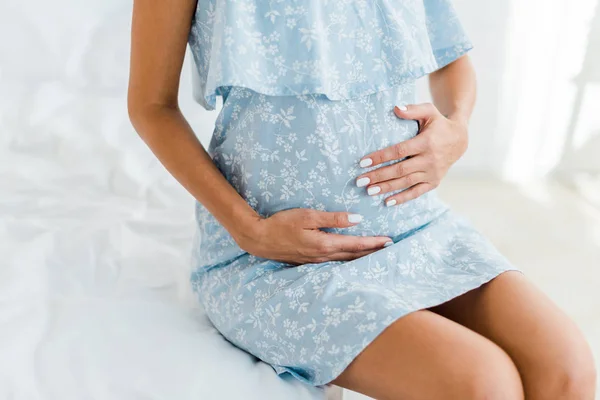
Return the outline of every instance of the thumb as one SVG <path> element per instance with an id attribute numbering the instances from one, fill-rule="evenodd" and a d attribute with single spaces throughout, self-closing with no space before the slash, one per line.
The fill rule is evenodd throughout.
<path id="1" fill-rule="evenodd" d="M 420 104 L 406 105 L 394 106 L 394 114 L 398 117 L 403 119 L 419 121 L 421 126 L 423 126 L 425 122 L 433 118 L 438 116 L 440 113 L 434 105 L 430 103 L 424 103 Z"/>

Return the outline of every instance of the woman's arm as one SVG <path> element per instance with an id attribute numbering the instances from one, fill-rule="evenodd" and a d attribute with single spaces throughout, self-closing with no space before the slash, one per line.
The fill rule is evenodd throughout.
<path id="1" fill-rule="evenodd" d="M 361 160 L 371 159 L 363 164 L 375 166 L 387 161 L 398 160 L 402 161 L 359 176 L 358 179 L 367 177 L 371 183 L 368 188 L 377 186 L 381 189 L 373 192 L 382 193 L 405 189 L 403 191 L 386 199 L 386 205 L 393 206 L 412 200 L 437 187 L 449 169 L 466 152 L 468 141 L 468 121 L 472 112 L 476 95 L 475 73 L 468 56 L 464 56 L 430 75 L 430 88 L 434 104 L 400 105 L 394 108 L 395 115 L 400 118 L 419 121 L 419 134 L 413 138 L 365 156 Z"/>
<path id="2" fill-rule="evenodd" d="M 128 99 L 128 108 L 131 121 L 138 133 L 165 167 L 229 232 L 241 248 L 257 256 L 294 263 L 317 262 L 358 258 L 381 247 L 391 239 L 379 237 L 356 237 L 326 233 L 318 229 L 324 227 L 347 227 L 357 224 L 356 217 L 350 222 L 349 214 L 344 212 L 325 212 L 301 209 L 283 211 L 269 218 L 263 219 L 251 208 L 222 175 L 200 143 L 179 109 L 178 98 L 179 80 L 196 0 L 167 1 L 163 0 L 135 0 L 133 12 L 131 60 Z"/>
<path id="3" fill-rule="evenodd" d="M 193 13 L 196 4 L 196 0 L 188 0 L 175 2 L 160 0 L 135 0 L 134 5 L 131 42 L 131 58 L 128 103 L 128 108 L 131 121 L 138 133 L 169 172 L 197 199 L 210 211 L 229 232 L 237 234 L 249 231 L 235 227 L 248 227 L 260 218 L 224 178 L 208 155 L 183 116 L 178 106 L 178 92 L 180 75 Z"/>
<path id="4" fill-rule="evenodd" d="M 429 85 L 434 104 L 441 113 L 443 115 L 452 120 L 467 124 L 473 110 L 476 98 L 476 82 L 475 71 L 469 57 L 463 56 L 454 62 L 437 71 L 429 75 Z"/>

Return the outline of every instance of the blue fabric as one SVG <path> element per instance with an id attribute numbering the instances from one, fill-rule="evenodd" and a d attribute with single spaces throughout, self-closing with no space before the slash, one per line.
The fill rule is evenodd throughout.
<path id="1" fill-rule="evenodd" d="M 414 80 L 451 62 L 473 47 L 464 32 L 450 0 L 338 0 L 334 1 L 314 0 L 198 0 L 189 40 L 199 78 L 196 84 L 197 99 L 206 109 L 214 109 L 219 88 L 223 86 L 241 86 L 272 96 L 320 93 L 333 100 L 363 96 Z"/>
<path id="2" fill-rule="evenodd" d="M 313 385 L 323 385 L 338 376 L 350 362 L 390 324 L 410 312 L 437 305 L 479 286 L 503 272 L 516 269 L 464 219 L 452 212 L 432 191 L 412 201 L 388 208 L 382 202 L 387 195 L 368 196 L 365 189 L 356 187 L 355 179 L 363 170 L 357 166 L 361 156 L 416 136 L 417 122 L 396 118 L 393 106 L 415 102 L 415 78 L 451 62 L 471 47 L 448 0 L 403 1 L 363 0 L 263 0 L 200 0 L 190 39 L 198 66 L 205 108 L 214 107 L 216 93 L 224 97 L 208 152 L 226 179 L 257 212 L 266 217 L 282 210 L 298 207 L 330 211 L 345 211 L 362 214 L 364 221 L 350 228 L 328 230 L 349 235 L 385 235 L 393 238 L 393 245 L 351 262 L 331 262 L 295 266 L 256 257 L 241 250 L 230 235 L 200 203 L 196 203 L 197 234 L 194 243 L 193 286 L 211 321 L 228 340 L 269 364 L 280 374 L 288 374 Z"/>
<path id="3" fill-rule="evenodd" d="M 355 179 L 362 172 L 356 163 L 364 154 L 413 137 L 417 132 L 417 123 L 399 119 L 393 113 L 393 105 L 414 102 L 414 86 L 410 83 L 360 98 L 333 101 L 321 94 L 294 96 L 267 96 L 245 88 L 233 87 L 223 91 L 225 99 L 208 152 L 225 177 L 253 208 L 265 217 L 288 208 L 301 207 L 332 211 L 347 211 L 364 215 L 364 221 L 351 228 L 329 230 L 350 235 L 385 235 L 394 239 L 394 245 L 350 262 L 332 262 L 296 267 L 250 255 L 240 249 L 229 234 L 203 206 L 197 203 L 198 234 L 195 240 L 193 286 L 210 319 L 221 333 L 233 343 L 273 366 L 277 372 L 290 374 L 313 385 L 321 385 L 334 379 L 386 326 L 407 313 L 439 304 L 489 281 L 500 273 L 514 268 L 466 221 L 452 212 L 432 191 L 403 205 L 385 207 L 382 195 L 368 196 L 364 188 L 356 188 Z"/>

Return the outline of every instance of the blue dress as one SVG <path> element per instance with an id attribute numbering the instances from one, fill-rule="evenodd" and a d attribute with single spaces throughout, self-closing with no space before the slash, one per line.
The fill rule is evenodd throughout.
<path id="1" fill-rule="evenodd" d="M 435 306 L 477 287 L 508 270 L 517 270 L 464 219 L 451 211 L 433 191 L 405 204 L 386 208 L 382 200 L 390 195 L 370 196 L 354 182 L 364 170 L 357 165 L 361 156 L 417 135 L 417 122 L 400 119 L 393 114 L 393 106 L 415 102 L 415 79 L 436 70 L 462 56 L 472 47 L 449 0 L 199 0 L 189 39 L 198 74 L 195 89 L 196 98 L 205 109 L 215 109 L 217 95 L 224 99 L 208 151 L 225 178 L 260 215 L 267 217 L 279 211 L 297 207 L 357 213 L 365 217 L 361 223 L 350 228 L 328 230 L 349 235 L 384 235 L 393 238 L 393 245 L 349 262 L 329 262 L 296 266 L 256 257 L 241 250 L 226 230 L 200 203 L 196 203 L 197 231 L 194 241 L 192 285 L 212 322 L 227 340 L 271 365 L 278 374 L 288 374 L 313 385 L 323 385 L 335 379 L 365 347 L 395 320 L 414 311 Z"/>

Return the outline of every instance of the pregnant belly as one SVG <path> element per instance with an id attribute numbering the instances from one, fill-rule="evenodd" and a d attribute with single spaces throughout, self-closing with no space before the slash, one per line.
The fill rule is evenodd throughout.
<path id="1" fill-rule="evenodd" d="M 367 96 L 341 101 L 332 101 L 321 95 L 287 96 L 265 96 L 243 88 L 231 88 L 225 97 L 224 105 L 219 116 L 209 151 L 214 161 L 231 184 L 260 215 L 267 216 L 279 211 L 292 208 L 309 208 L 326 211 L 344 211 L 361 214 L 364 218 L 360 225 L 337 232 L 359 235 L 384 235 L 395 237 L 426 224 L 446 209 L 433 192 L 400 206 L 386 207 L 383 200 L 391 194 L 368 196 L 365 188 L 356 188 L 356 177 L 365 171 L 357 165 L 361 157 L 371 152 L 408 139 L 418 134 L 416 121 L 401 120 L 393 114 L 393 105 L 414 102 L 414 86 L 406 85 Z"/>

